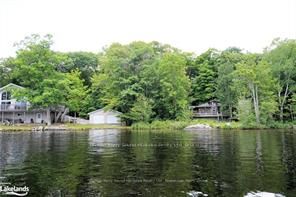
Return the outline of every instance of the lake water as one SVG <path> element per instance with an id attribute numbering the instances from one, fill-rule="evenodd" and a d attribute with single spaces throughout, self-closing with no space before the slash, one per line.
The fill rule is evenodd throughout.
<path id="1" fill-rule="evenodd" d="M 0 184 L 10 183 L 11 186 L 26 186 L 30 189 L 28 196 L 141 196 L 178 196 L 241 197 L 256 191 L 276 193 L 289 197 L 296 196 L 296 132 L 290 131 L 200 131 L 196 132 L 174 131 L 157 131 L 151 132 L 143 131 L 112 130 L 95 130 L 76 132 L 63 131 L 47 132 L 0 132 Z"/>

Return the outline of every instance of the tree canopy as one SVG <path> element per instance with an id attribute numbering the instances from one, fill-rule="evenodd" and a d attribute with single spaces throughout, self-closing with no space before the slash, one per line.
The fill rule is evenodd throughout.
<path id="1" fill-rule="evenodd" d="M 246 123 L 265 124 L 278 120 L 285 121 L 295 120 L 296 98 L 296 41 L 275 39 L 269 47 L 261 54 L 254 54 L 246 52 L 236 47 L 231 47 L 223 51 L 210 49 L 200 55 L 184 52 L 171 46 L 157 42 L 147 42 L 138 41 L 127 44 L 114 43 L 97 53 L 85 52 L 58 52 L 51 49 L 53 43 L 51 35 L 44 36 L 32 35 L 17 44 L 18 49 L 15 57 L 0 59 L 0 86 L 13 82 L 26 88 L 22 91 L 15 93 L 18 98 L 27 99 L 33 107 L 49 109 L 58 106 L 66 106 L 72 114 L 84 117 L 91 111 L 99 108 L 112 109 L 122 112 L 122 119 L 129 124 L 136 122 L 149 122 L 154 120 L 185 119 L 191 118 L 190 105 L 196 105 L 213 100 L 220 101 L 223 114 L 228 114 L 231 118 L 235 117 Z"/>

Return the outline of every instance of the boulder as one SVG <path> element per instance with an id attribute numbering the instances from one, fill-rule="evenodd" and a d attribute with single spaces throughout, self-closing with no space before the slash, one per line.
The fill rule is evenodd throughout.
<path id="1" fill-rule="evenodd" d="M 44 131 L 44 126 L 40 126 L 32 128 L 32 131 Z"/>
<path id="2" fill-rule="evenodd" d="M 194 124 L 196 125 L 191 125 L 186 127 L 185 130 L 207 130 L 214 129 L 212 127 L 206 124 Z"/>
<path id="3" fill-rule="evenodd" d="M 187 196 L 190 197 L 208 197 L 208 194 L 204 194 L 203 192 L 197 191 L 189 191 L 191 192 L 187 192 Z"/>
<path id="4" fill-rule="evenodd" d="M 264 192 L 251 192 L 247 193 L 244 197 L 286 197 L 281 194 L 276 193 Z"/>

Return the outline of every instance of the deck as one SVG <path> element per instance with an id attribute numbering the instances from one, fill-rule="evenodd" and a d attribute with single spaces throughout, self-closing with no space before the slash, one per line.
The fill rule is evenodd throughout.
<path id="1" fill-rule="evenodd" d="M 22 105 L 6 104 L 0 104 L 0 112 L 12 112 L 27 111 L 28 109 L 28 105 Z"/>
<path id="2" fill-rule="evenodd" d="M 220 113 L 203 113 L 193 112 L 193 118 L 216 118 L 224 116 Z"/>

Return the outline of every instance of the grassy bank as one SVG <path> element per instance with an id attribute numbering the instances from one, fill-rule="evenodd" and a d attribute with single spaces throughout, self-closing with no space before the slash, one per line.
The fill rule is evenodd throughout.
<path id="1" fill-rule="evenodd" d="M 116 125 L 100 124 L 65 124 L 65 126 L 67 129 L 74 130 L 80 130 L 97 129 L 127 129 L 130 127 L 126 126 Z"/>
<path id="2" fill-rule="evenodd" d="M 0 131 L 31 131 L 32 129 L 37 127 L 41 125 L 24 124 L 19 125 L 15 124 L 17 125 L 8 125 L 10 126 L 4 125 L 0 125 Z"/>
<path id="3" fill-rule="evenodd" d="M 199 119 L 199 120 L 177 121 L 170 121 L 172 120 L 164 121 L 154 121 L 151 123 L 144 123 L 142 122 L 133 124 L 131 127 L 132 129 L 143 130 L 147 130 L 168 129 L 172 130 L 177 129 L 183 129 L 188 126 L 190 125 L 199 124 L 206 124 L 212 127 L 212 128 L 223 129 L 291 129 L 295 128 L 296 123 L 285 123 L 275 122 L 271 123 L 268 125 L 260 125 L 256 124 L 245 126 L 238 122 L 228 122 L 212 120 L 203 120 Z"/>

